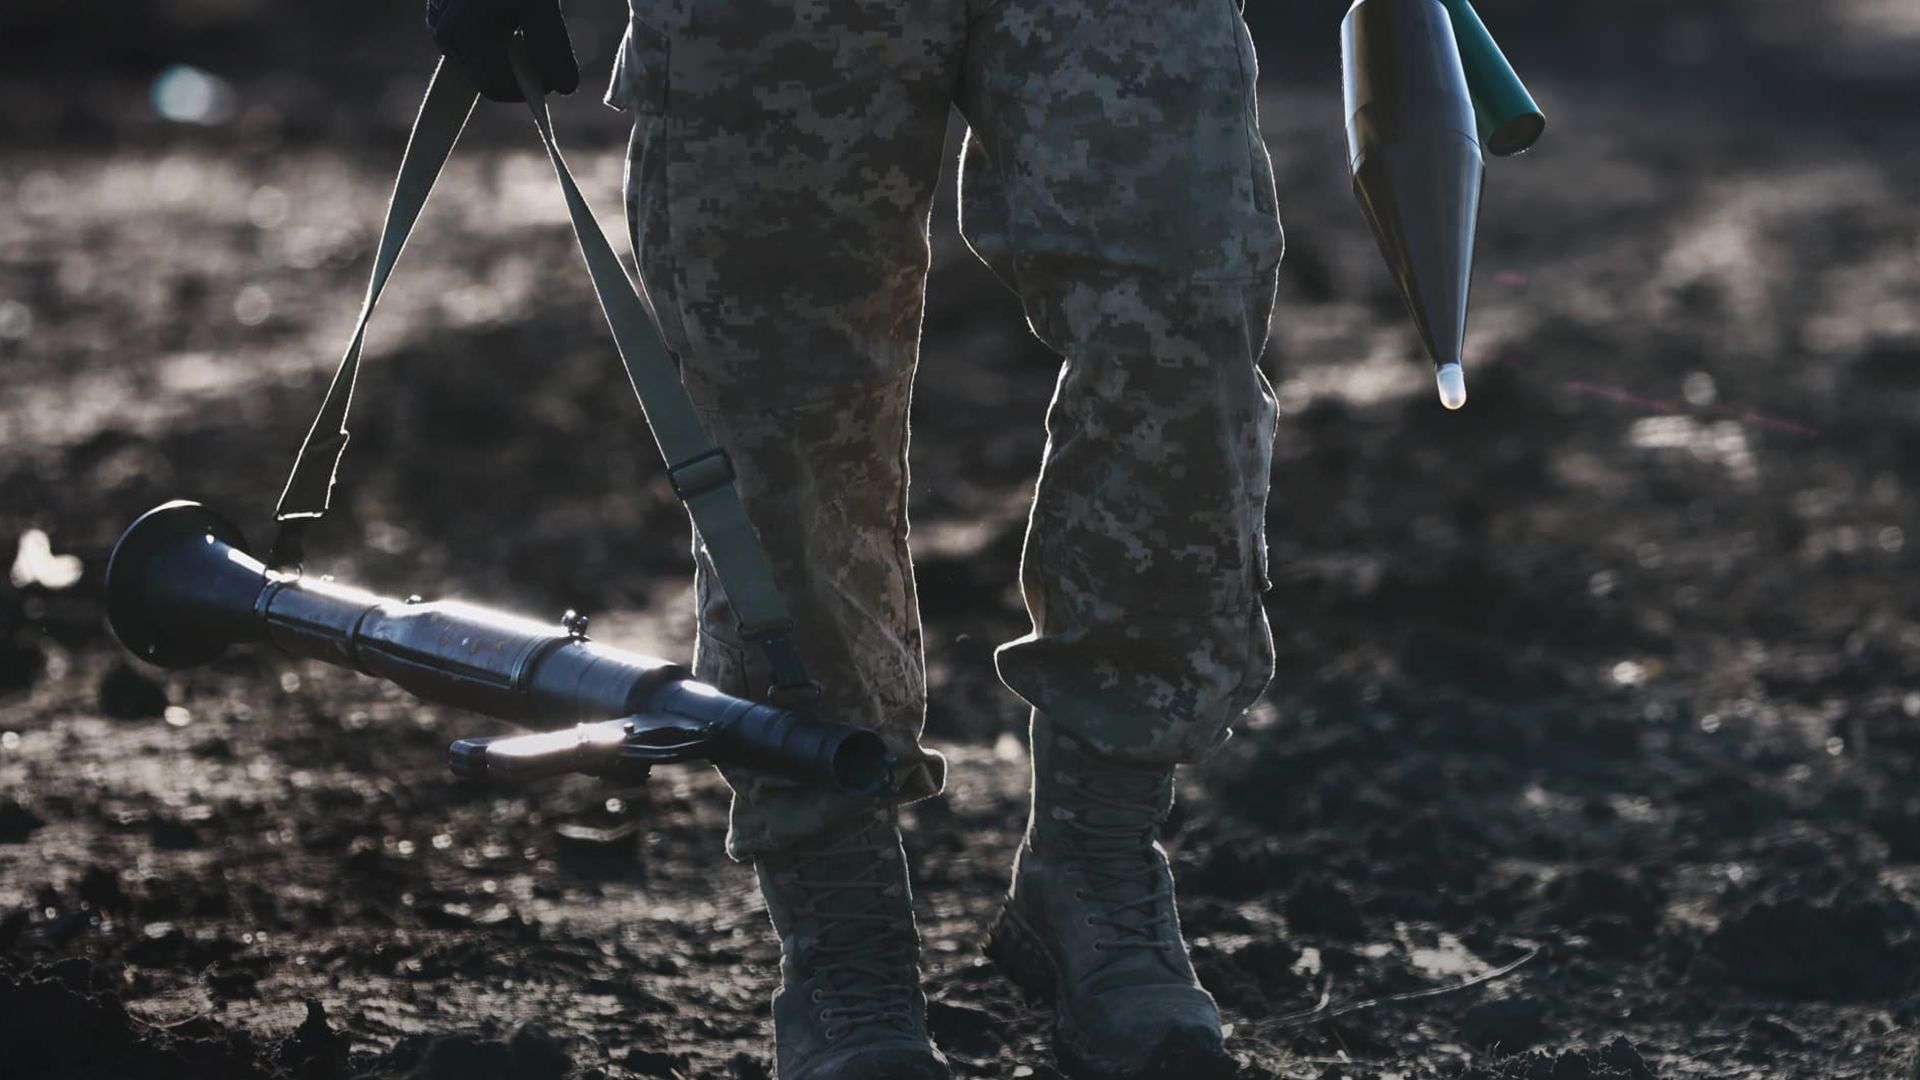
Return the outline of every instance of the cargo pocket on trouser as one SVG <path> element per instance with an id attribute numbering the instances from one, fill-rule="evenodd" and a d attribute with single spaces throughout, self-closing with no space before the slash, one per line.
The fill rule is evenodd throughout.
<path id="1" fill-rule="evenodd" d="M 682 295 L 681 270 L 671 229 L 672 194 L 669 182 L 669 167 L 676 154 L 681 125 L 669 115 L 671 34 L 661 28 L 672 15 L 665 0 L 646 0 L 647 6 L 662 8 L 659 24 L 639 17 L 630 20 L 606 98 L 607 104 L 634 112 L 634 124 L 625 169 L 623 190 L 625 215 L 630 245 L 661 334 L 677 360 L 687 354 L 686 324 L 681 307 Z"/>
<path id="2" fill-rule="evenodd" d="M 1010 225 L 1011 219 L 1002 188 L 984 143 L 970 130 L 964 144 L 958 187 L 959 227 L 964 241 L 972 252 L 1009 288 L 1018 291 L 1014 265 L 1014 245 Z"/>
<path id="3" fill-rule="evenodd" d="M 609 106 L 643 115 L 659 115 L 665 113 L 668 83 L 670 35 L 663 27 L 667 25 L 664 14 L 658 23 L 643 20 L 636 14 L 630 21 L 618 51 L 611 80 L 603 101 Z"/>
<path id="4" fill-rule="evenodd" d="M 1284 251 L 1284 235 L 1279 223 L 1274 171 L 1262 134 L 1258 114 L 1258 63 L 1251 35 L 1243 16 L 1235 20 L 1236 45 L 1244 84 L 1246 133 L 1252 201 L 1256 211 L 1270 220 L 1273 262 L 1277 264 Z M 1244 0 L 1240 0 L 1240 9 L 1244 14 Z"/>

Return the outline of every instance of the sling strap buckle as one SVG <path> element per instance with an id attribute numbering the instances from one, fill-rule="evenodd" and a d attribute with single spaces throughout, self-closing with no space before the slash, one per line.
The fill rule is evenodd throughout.
<path id="1" fill-rule="evenodd" d="M 730 457 L 724 448 L 716 447 L 677 464 L 670 465 L 667 471 L 669 480 L 677 497 L 685 503 L 735 482 L 737 475 Z"/>
<path id="2" fill-rule="evenodd" d="M 743 634 L 756 642 L 769 663 L 770 684 L 766 692 L 768 700 L 777 706 L 798 711 L 816 703 L 823 695 L 823 685 L 808 676 L 798 650 L 792 640 L 794 624 L 790 618 L 771 624 L 743 630 Z"/>

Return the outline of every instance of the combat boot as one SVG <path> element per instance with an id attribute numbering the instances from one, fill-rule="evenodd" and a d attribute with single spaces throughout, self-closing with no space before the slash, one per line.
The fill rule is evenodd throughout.
<path id="1" fill-rule="evenodd" d="M 947 1062 L 931 1044 L 925 1022 L 926 1003 L 918 974 L 918 937 L 913 918 L 906 860 L 898 829 L 885 812 L 806 847 L 759 856 L 754 867 L 781 945 L 782 984 L 773 999 L 778 1080 L 950 1080 Z"/>
<path id="2" fill-rule="evenodd" d="M 1106 1080 L 1209 1080 L 1232 1077 L 1237 1068 L 1225 1049 L 1218 1006 L 1198 982 L 1179 929 L 1170 866 L 1155 837 L 1172 804 L 1172 768 L 1140 766 L 1101 758 L 1036 714 L 1033 735 L 1033 803 L 1027 832 L 1017 858 L 1010 895 L 987 940 L 985 953 L 1032 998 L 1051 1002 L 1055 1012 L 1055 1053 L 1063 1069 L 1073 1076 Z"/>

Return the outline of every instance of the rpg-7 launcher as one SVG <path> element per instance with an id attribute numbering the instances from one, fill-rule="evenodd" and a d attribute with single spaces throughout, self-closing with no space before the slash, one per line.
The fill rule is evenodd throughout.
<path id="1" fill-rule="evenodd" d="M 698 759 L 739 765 L 856 795 L 882 795 L 889 787 L 888 755 L 880 736 L 864 729 L 805 718 L 787 709 L 737 698 L 692 679 L 686 668 L 668 661 L 615 649 L 587 639 L 584 620 L 572 615 L 552 626 L 457 601 L 392 600 L 324 578 L 274 571 L 250 554 L 237 526 L 197 503 L 176 500 L 139 517 L 116 545 L 107 573 L 109 618 L 116 635 L 134 654 L 162 667 L 187 668 L 210 662 L 235 643 L 258 643 L 390 681 L 421 698 L 513 721 L 575 724 L 550 733 L 460 740 L 450 747 L 449 763 L 466 778 L 517 781 L 574 772 L 636 780 L 657 764 Z"/>

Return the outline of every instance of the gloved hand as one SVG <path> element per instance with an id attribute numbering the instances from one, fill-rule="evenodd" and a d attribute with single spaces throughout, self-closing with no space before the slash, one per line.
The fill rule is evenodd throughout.
<path id="1" fill-rule="evenodd" d="M 485 97 L 498 101 L 524 101 L 508 59 L 508 46 L 516 30 L 524 34 L 528 56 L 543 90 L 567 94 L 578 88 L 579 70 L 560 8 L 560 0 L 427 0 L 426 19 L 433 42 L 475 85 Z"/>

